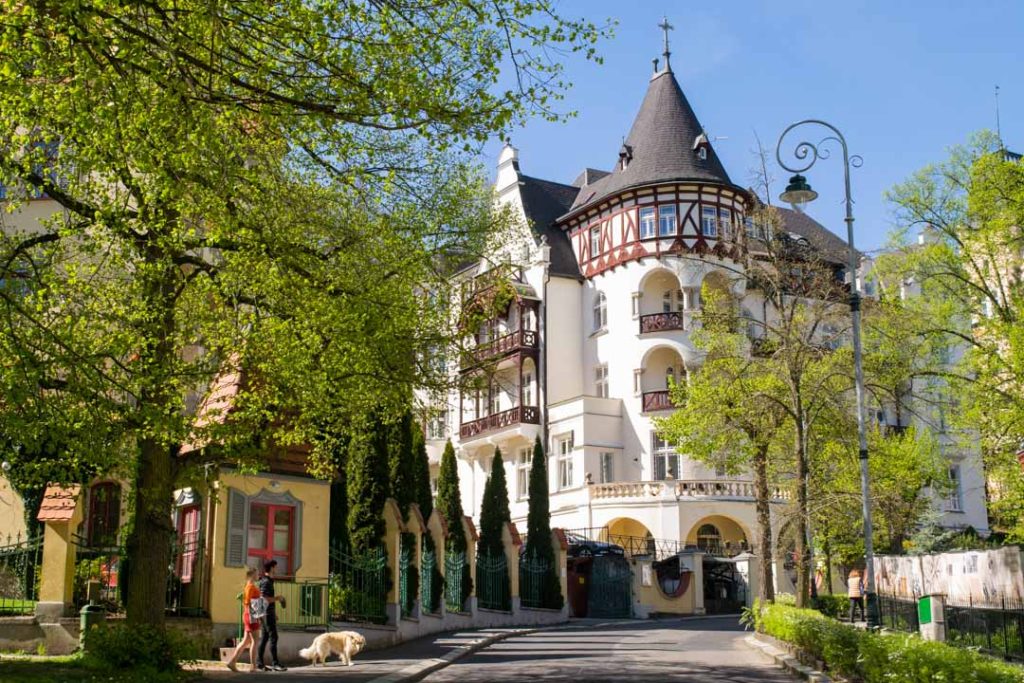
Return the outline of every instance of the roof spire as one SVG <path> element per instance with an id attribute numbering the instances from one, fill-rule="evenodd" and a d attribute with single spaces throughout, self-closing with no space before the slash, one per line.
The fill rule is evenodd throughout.
<path id="1" fill-rule="evenodd" d="M 663 30 L 664 36 L 664 49 L 663 54 L 665 62 L 665 72 L 671 72 L 670 60 L 669 37 L 668 32 L 675 29 L 667 20 L 667 16 L 663 16 L 663 20 L 657 25 Z"/>

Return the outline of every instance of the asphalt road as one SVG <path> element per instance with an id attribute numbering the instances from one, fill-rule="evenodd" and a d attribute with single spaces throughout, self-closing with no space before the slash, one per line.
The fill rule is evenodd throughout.
<path id="1" fill-rule="evenodd" d="M 742 642 L 747 634 L 740 629 L 735 616 L 688 620 L 640 621 L 601 627 L 586 625 L 579 628 L 541 632 L 504 640 L 459 661 L 424 679 L 430 683 L 453 681 L 461 683 L 515 681 L 627 682 L 632 683 L 675 681 L 699 683 L 791 683 L 795 680 Z"/>

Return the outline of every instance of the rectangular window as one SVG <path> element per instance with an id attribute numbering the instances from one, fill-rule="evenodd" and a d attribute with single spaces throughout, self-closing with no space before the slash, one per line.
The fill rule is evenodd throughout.
<path id="1" fill-rule="evenodd" d="M 490 386 L 489 393 L 489 402 L 488 406 L 490 416 L 501 412 L 500 389 L 496 383 Z"/>
<path id="2" fill-rule="evenodd" d="M 639 214 L 640 220 L 640 239 L 646 239 L 654 238 L 656 235 L 655 207 L 642 207 Z"/>
<path id="3" fill-rule="evenodd" d="M 724 239 L 731 239 L 732 231 L 732 213 L 730 209 L 724 208 L 719 208 L 719 228 Z"/>
<path id="4" fill-rule="evenodd" d="M 641 293 L 633 293 L 632 298 L 632 317 L 635 318 L 639 317 L 640 313 L 641 305 Z"/>
<path id="5" fill-rule="evenodd" d="M 192 582 L 195 559 L 199 550 L 200 508 L 199 504 L 191 504 L 179 508 L 179 518 L 177 530 L 178 545 L 176 573 L 183 584 Z"/>
<path id="6" fill-rule="evenodd" d="M 744 217 L 743 222 L 744 226 L 747 237 L 753 239 L 757 239 L 759 236 L 753 218 L 749 217 Z"/>
<path id="7" fill-rule="evenodd" d="M 600 254 L 601 250 L 600 245 L 600 227 L 592 227 L 589 233 L 591 258 L 593 258 Z"/>
<path id="8" fill-rule="evenodd" d="M 121 488 L 119 484 L 114 482 L 100 482 L 91 487 L 89 497 L 89 511 L 87 529 L 89 546 L 96 548 L 103 548 L 117 546 L 120 526 Z"/>
<path id="9" fill-rule="evenodd" d="M 567 489 L 573 487 L 573 463 L 572 459 L 573 443 L 572 435 L 560 437 L 556 440 L 556 450 L 558 462 L 559 482 L 559 489 Z"/>
<path id="10" fill-rule="evenodd" d="M 950 483 L 950 491 L 946 507 L 947 511 L 958 512 L 962 511 L 962 487 L 960 465 L 953 465 L 949 467 L 948 472 Z"/>
<path id="11" fill-rule="evenodd" d="M 532 448 L 528 447 L 519 448 L 516 464 L 516 495 L 518 499 L 524 499 L 528 498 L 529 488 L 529 475 L 531 460 Z"/>
<path id="12" fill-rule="evenodd" d="M 294 507 L 288 506 L 252 503 L 250 507 L 248 534 L 248 555 L 251 562 L 254 557 L 258 564 L 271 559 L 278 561 L 277 572 L 282 575 L 291 575 L 293 570 Z"/>
<path id="13" fill-rule="evenodd" d="M 608 368 L 606 364 L 595 367 L 595 395 L 603 398 L 607 398 L 609 394 L 608 389 Z"/>
<path id="14" fill-rule="evenodd" d="M 614 462 L 614 454 L 611 452 L 602 452 L 600 455 L 600 483 L 609 483 L 614 481 L 614 472 L 613 468 Z"/>
<path id="15" fill-rule="evenodd" d="M 659 235 L 663 237 L 676 235 L 677 230 L 676 213 L 676 207 L 673 203 L 672 205 L 663 205 L 658 208 L 659 218 Z"/>
<path id="16" fill-rule="evenodd" d="M 428 438 L 432 440 L 444 440 L 447 436 L 447 410 L 438 410 L 431 418 L 428 424 Z"/>
<path id="17" fill-rule="evenodd" d="M 532 406 L 536 405 L 533 394 L 533 385 L 534 385 L 532 372 L 528 371 L 523 373 L 523 384 L 522 389 L 523 405 L 528 406 Z"/>
<path id="18" fill-rule="evenodd" d="M 634 372 L 634 377 L 633 386 L 634 394 L 638 396 L 641 394 L 642 386 L 642 369 L 635 369 Z"/>
<path id="19" fill-rule="evenodd" d="M 702 232 L 705 237 L 717 237 L 717 211 L 715 206 L 702 206 Z"/>
<path id="20" fill-rule="evenodd" d="M 678 479 L 680 470 L 680 456 L 667 440 L 661 438 L 655 433 L 653 436 L 653 466 L 655 480 Z"/>

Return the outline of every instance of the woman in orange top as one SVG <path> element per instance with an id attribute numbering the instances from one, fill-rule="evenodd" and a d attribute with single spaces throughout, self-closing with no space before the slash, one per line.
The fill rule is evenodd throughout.
<path id="1" fill-rule="evenodd" d="M 230 657 L 226 666 L 233 671 L 237 671 L 235 663 L 243 651 L 248 647 L 251 670 L 256 671 L 256 638 L 254 634 L 260 630 L 260 620 L 250 620 L 250 604 L 252 600 L 260 597 L 260 592 L 255 582 L 259 574 L 258 567 L 248 567 L 246 574 L 246 582 L 243 592 L 242 620 L 244 627 L 244 637 Z"/>

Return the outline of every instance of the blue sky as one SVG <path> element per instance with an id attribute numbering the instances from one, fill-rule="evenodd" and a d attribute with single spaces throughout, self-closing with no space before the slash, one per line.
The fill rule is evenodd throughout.
<path id="1" fill-rule="evenodd" d="M 579 116 L 562 125 L 535 121 L 511 134 L 524 174 L 570 183 L 584 166 L 609 169 L 646 91 L 653 57 L 661 55 L 662 34 L 657 24 L 664 13 L 676 29 L 670 33 L 673 69 L 703 125 L 715 139 L 714 146 L 735 183 L 749 186 L 756 161 L 754 130 L 773 154 L 778 136 L 788 124 L 804 118 L 824 118 L 843 130 L 852 152 L 864 157 L 864 166 L 853 171 L 857 248 L 870 249 L 882 246 L 893 223 L 892 211 L 883 198 L 884 192 L 926 164 L 944 159 L 949 146 L 962 143 L 976 130 L 995 128 L 994 86 L 999 84 L 1003 140 L 1009 148 L 1024 152 L 1024 2 L 1017 0 L 873 0 L 869 1 L 755 0 L 736 2 L 564 0 L 557 6 L 566 15 L 586 14 L 595 21 L 611 16 L 619 21 L 614 39 L 602 45 L 603 66 L 572 58 L 567 64 L 567 79 L 574 84 L 563 105 Z M 834 231 L 843 233 L 842 166 L 835 157 L 820 162 L 806 175 L 821 195 L 807 212 Z M 493 169 L 499 148 L 497 140 L 485 148 L 483 162 Z M 773 195 L 782 191 L 789 174 L 775 168 Z"/>

